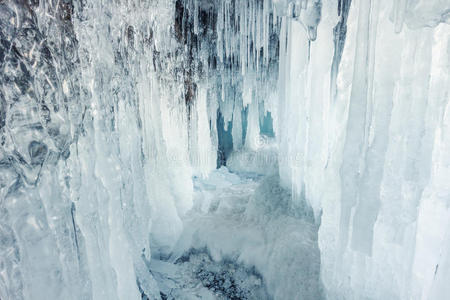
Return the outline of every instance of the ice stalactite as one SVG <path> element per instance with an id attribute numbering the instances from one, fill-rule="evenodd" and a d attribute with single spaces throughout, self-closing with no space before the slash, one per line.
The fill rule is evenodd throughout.
<path id="1" fill-rule="evenodd" d="M 331 75 L 330 84 L 331 96 L 332 98 L 336 97 L 336 82 L 343 51 L 345 43 L 347 31 L 347 20 L 349 11 L 351 4 L 351 0 L 339 0 L 338 5 L 338 16 L 340 17 L 339 21 L 333 30 L 334 38 L 334 49 L 333 60 L 331 68 Z"/>
<path id="2" fill-rule="evenodd" d="M 148 268 L 150 257 L 163 257 L 170 252 L 182 229 L 180 219 L 192 205 L 192 174 L 206 175 L 215 168 L 216 152 L 219 146 L 217 122 L 218 110 L 224 121 L 223 129 L 234 130 L 236 148 L 243 144 L 246 129 L 243 101 L 239 92 L 243 81 L 240 60 L 244 59 L 248 70 L 266 70 L 266 76 L 255 72 L 245 87 L 256 96 L 259 82 L 261 103 L 268 76 L 272 74 L 263 64 L 276 67 L 276 27 L 269 27 L 269 2 L 215 3 L 204 1 L 136 1 L 108 4 L 97 1 L 74 2 L 68 1 L 8 2 L 0 3 L 2 88 L 1 93 L 1 181 L 2 267 L 0 298 L 128 299 L 140 297 L 141 293 L 154 298 L 160 297 Z M 239 32 L 240 20 L 243 26 L 252 27 L 251 37 L 242 49 L 236 50 L 248 31 Z M 271 35 L 275 38 L 272 42 L 262 37 Z M 238 19 L 238 10 L 246 17 Z"/>

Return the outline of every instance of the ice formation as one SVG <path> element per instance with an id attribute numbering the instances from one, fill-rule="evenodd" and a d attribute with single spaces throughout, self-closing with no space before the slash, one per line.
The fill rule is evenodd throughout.
<path id="1" fill-rule="evenodd" d="M 446 299 L 450 293 L 450 3 L 444 0 L 121 0 L 7 0 L 0 3 L 0 299 L 405 299 Z"/>

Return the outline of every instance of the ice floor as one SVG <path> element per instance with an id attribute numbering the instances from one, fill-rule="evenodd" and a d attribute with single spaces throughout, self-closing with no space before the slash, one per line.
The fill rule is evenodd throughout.
<path id="1" fill-rule="evenodd" d="M 151 260 L 150 268 L 161 289 L 162 299 L 322 299 L 322 290 L 319 277 L 320 261 L 317 239 L 317 227 L 306 220 L 289 214 L 290 193 L 279 186 L 277 175 L 265 176 L 252 173 L 232 173 L 225 166 L 212 172 L 206 179 L 194 178 L 195 194 L 195 205 L 184 220 L 184 230 L 170 257 L 162 260 Z"/>

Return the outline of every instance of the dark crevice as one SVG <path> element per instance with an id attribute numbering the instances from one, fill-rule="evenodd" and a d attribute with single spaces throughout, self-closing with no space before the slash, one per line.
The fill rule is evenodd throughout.
<path id="1" fill-rule="evenodd" d="M 331 91 L 331 100 L 335 99 L 336 94 L 337 90 L 336 81 L 339 70 L 340 63 L 342 58 L 343 51 L 346 39 L 347 29 L 347 21 L 350 8 L 352 0 L 338 0 L 338 15 L 340 19 L 336 26 L 335 26 L 333 30 L 334 42 L 334 51 L 332 64 L 331 69 L 330 87 Z"/>

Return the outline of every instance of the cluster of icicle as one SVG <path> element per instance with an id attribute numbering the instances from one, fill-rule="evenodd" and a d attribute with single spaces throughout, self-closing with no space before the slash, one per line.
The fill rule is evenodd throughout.
<path id="1" fill-rule="evenodd" d="M 221 1 L 123 1 L 107 2 L 89 0 L 81 2 L 52 1 L 4 1 L 0 3 L 0 66 L 1 70 L 0 115 L 0 237 L 0 299 L 138 299 L 144 294 L 153 299 L 160 298 L 158 289 L 148 269 L 150 256 L 163 256 L 170 252 L 182 229 L 181 217 L 192 207 L 192 174 L 204 176 L 216 166 L 220 119 L 232 120 L 242 129 L 244 120 L 232 117 L 234 110 L 240 116 L 244 115 L 241 93 L 233 90 L 232 86 L 242 86 L 243 78 L 230 60 L 229 37 L 216 32 L 225 30 L 222 24 L 230 22 L 230 12 Z M 254 94 L 268 75 L 267 67 L 262 66 L 247 81 L 252 83 Z M 262 28 L 261 14 L 255 7 L 251 13 L 245 12 L 248 19 L 246 26 Z M 263 31 L 277 35 L 275 27 L 258 30 L 258 47 L 263 47 Z M 177 24 L 177 7 L 180 3 L 187 21 Z M 196 43 L 186 40 L 196 35 Z M 266 65 L 271 64 L 266 50 Z M 219 36 L 228 44 L 217 42 Z M 184 33 L 187 25 L 193 32 Z M 198 11 L 187 11 L 188 6 Z"/>
<path id="2" fill-rule="evenodd" d="M 181 219 L 192 206 L 192 175 L 206 176 L 227 153 L 233 150 L 258 151 L 269 111 L 278 150 L 279 173 L 282 184 L 293 192 L 295 210 L 309 204 L 318 223 L 323 283 L 330 299 L 442 299 L 449 294 L 450 265 L 449 154 L 450 150 L 449 73 L 449 13 L 448 0 L 296 0 L 201 0 L 51 1 L 0 1 L 0 143 L 0 299 L 140 299 L 143 294 L 153 299 L 161 298 L 148 267 L 149 258 L 168 255 L 182 230 Z"/>

